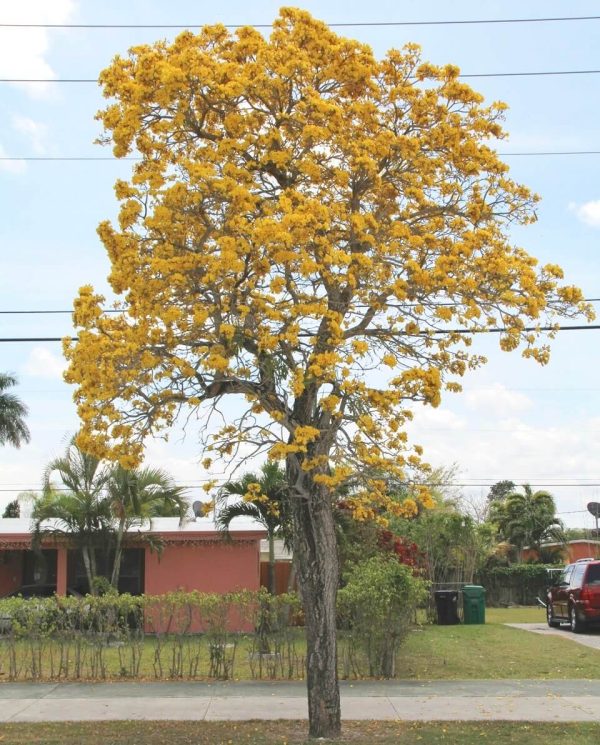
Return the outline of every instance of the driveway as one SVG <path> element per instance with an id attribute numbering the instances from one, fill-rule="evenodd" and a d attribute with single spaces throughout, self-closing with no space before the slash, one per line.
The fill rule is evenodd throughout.
<path id="1" fill-rule="evenodd" d="M 548 627 L 546 623 L 510 623 L 505 625 L 515 628 L 529 631 L 537 634 L 558 636 L 585 646 L 600 650 L 600 629 L 595 629 L 582 634 L 575 634 L 569 631 L 566 626 L 561 629 L 555 629 Z"/>

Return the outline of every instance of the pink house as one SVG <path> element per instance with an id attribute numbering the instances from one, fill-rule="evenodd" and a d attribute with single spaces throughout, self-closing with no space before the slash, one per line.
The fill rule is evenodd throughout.
<path id="1" fill-rule="evenodd" d="M 600 541 L 592 539 L 574 539 L 564 543 L 546 543 L 542 545 L 546 548 L 556 549 L 557 553 L 566 564 L 575 562 L 580 559 L 587 558 L 600 558 Z M 537 553 L 533 549 L 525 547 L 522 552 L 521 557 L 523 561 L 533 560 L 537 558 Z"/>
<path id="2" fill-rule="evenodd" d="M 228 538 L 218 532 L 210 518 L 200 518 L 180 525 L 177 518 L 156 518 L 145 532 L 160 540 L 162 553 L 153 552 L 136 529 L 129 533 L 122 565 L 120 591 L 157 595 L 176 590 L 224 593 L 243 589 L 258 590 L 260 586 L 260 542 L 267 532 L 253 520 L 238 518 L 232 524 Z M 31 551 L 30 521 L 26 518 L 0 518 L 0 597 L 27 585 L 52 585 L 58 595 L 66 595 L 68 587 L 85 592 L 85 578 L 82 569 L 79 551 L 64 537 L 44 539 L 41 556 Z"/>

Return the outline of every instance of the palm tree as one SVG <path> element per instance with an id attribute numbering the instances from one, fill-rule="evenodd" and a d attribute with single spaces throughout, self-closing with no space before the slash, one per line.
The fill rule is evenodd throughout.
<path id="1" fill-rule="evenodd" d="M 506 496 L 503 502 L 493 502 L 491 517 L 497 523 L 501 537 L 518 548 L 520 557 L 523 547 L 528 546 L 540 554 L 542 543 L 548 541 L 564 542 L 564 527 L 562 523 L 556 516 L 556 508 L 554 500 L 550 493 L 542 490 L 534 492 L 529 484 L 524 484 L 523 489 L 524 493 L 513 491 Z"/>
<path id="2" fill-rule="evenodd" d="M 34 544 L 38 546 L 43 535 L 64 535 L 69 537 L 81 550 L 90 592 L 95 595 L 95 579 L 97 575 L 96 551 L 108 544 L 112 531 L 110 504 L 104 495 L 110 472 L 96 457 L 82 451 L 72 440 L 63 456 L 55 459 L 48 464 L 43 477 L 43 491 L 41 497 L 34 502 L 32 512 Z M 59 487 L 55 486 L 52 480 L 58 476 Z"/>
<path id="3" fill-rule="evenodd" d="M 123 539 L 126 532 L 136 525 L 140 527 L 147 523 L 151 524 L 152 518 L 160 516 L 178 516 L 182 521 L 188 508 L 188 503 L 184 496 L 184 489 L 176 485 L 172 477 L 161 469 L 144 468 L 131 471 L 118 465 L 111 470 L 107 485 L 107 496 L 111 512 L 117 522 L 115 533 L 115 548 L 111 580 L 111 585 L 117 589 L 123 548 Z"/>
<path id="4" fill-rule="evenodd" d="M 269 590 L 274 595 L 276 591 L 275 556 L 274 543 L 276 537 L 282 537 L 285 545 L 289 550 L 292 540 L 291 520 L 288 499 L 288 487 L 284 470 L 276 463 L 268 462 L 261 467 L 260 475 L 249 473 L 244 474 L 239 481 L 230 481 L 222 486 L 217 496 L 215 512 L 217 528 L 227 532 L 233 519 L 242 516 L 252 517 L 266 528 L 269 547 Z M 259 490 L 254 497 L 249 499 L 245 496 L 252 493 L 252 484 L 258 484 Z M 237 496 L 243 499 L 232 504 L 228 504 L 228 498 Z"/>
<path id="5" fill-rule="evenodd" d="M 30 431 L 25 423 L 24 419 L 28 412 L 28 408 L 22 403 L 18 397 L 11 393 L 5 392 L 11 387 L 17 384 L 17 379 L 11 375 L 0 373 L 0 445 L 9 444 L 17 448 L 24 442 L 27 443 L 30 439 Z"/>

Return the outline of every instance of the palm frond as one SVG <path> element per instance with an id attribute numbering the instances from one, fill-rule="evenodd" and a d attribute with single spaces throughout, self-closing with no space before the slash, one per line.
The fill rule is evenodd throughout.
<path id="1" fill-rule="evenodd" d="M 249 517 L 254 519 L 269 530 L 269 526 L 266 523 L 265 516 L 257 504 L 242 501 L 224 507 L 216 514 L 215 523 L 218 529 L 225 532 L 229 530 L 230 525 L 233 520 L 238 517 Z"/>
<path id="2" fill-rule="evenodd" d="M 6 391 L 17 384 L 17 379 L 12 375 L 0 373 L 0 445 L 9 444 L 17 448 L 22 444 L 30 441 L 30 432 L 25 422 L 25 418 L 28 413 L 28 407 L 15 395 Z"/>

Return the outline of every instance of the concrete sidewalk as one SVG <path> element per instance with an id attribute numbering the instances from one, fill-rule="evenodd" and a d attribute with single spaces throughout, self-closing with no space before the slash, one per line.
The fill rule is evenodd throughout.
<path id="1" fill-rule="evenodd" d="M 306 691 L 302 683 L 233 683 L 173 682 L 169 683 L 120 683 L 0 684 L 0 722 L 140 720 L 210 720 L 307 719 Z M 600 681 L 516 681 L 500 680 L 496 681 L 445 681 L 425 682 L 403 681 L 366 681 L 342 683 L 342 718 L 351 719 L 446 721 L 455 720 L 600 721 Z"/>

